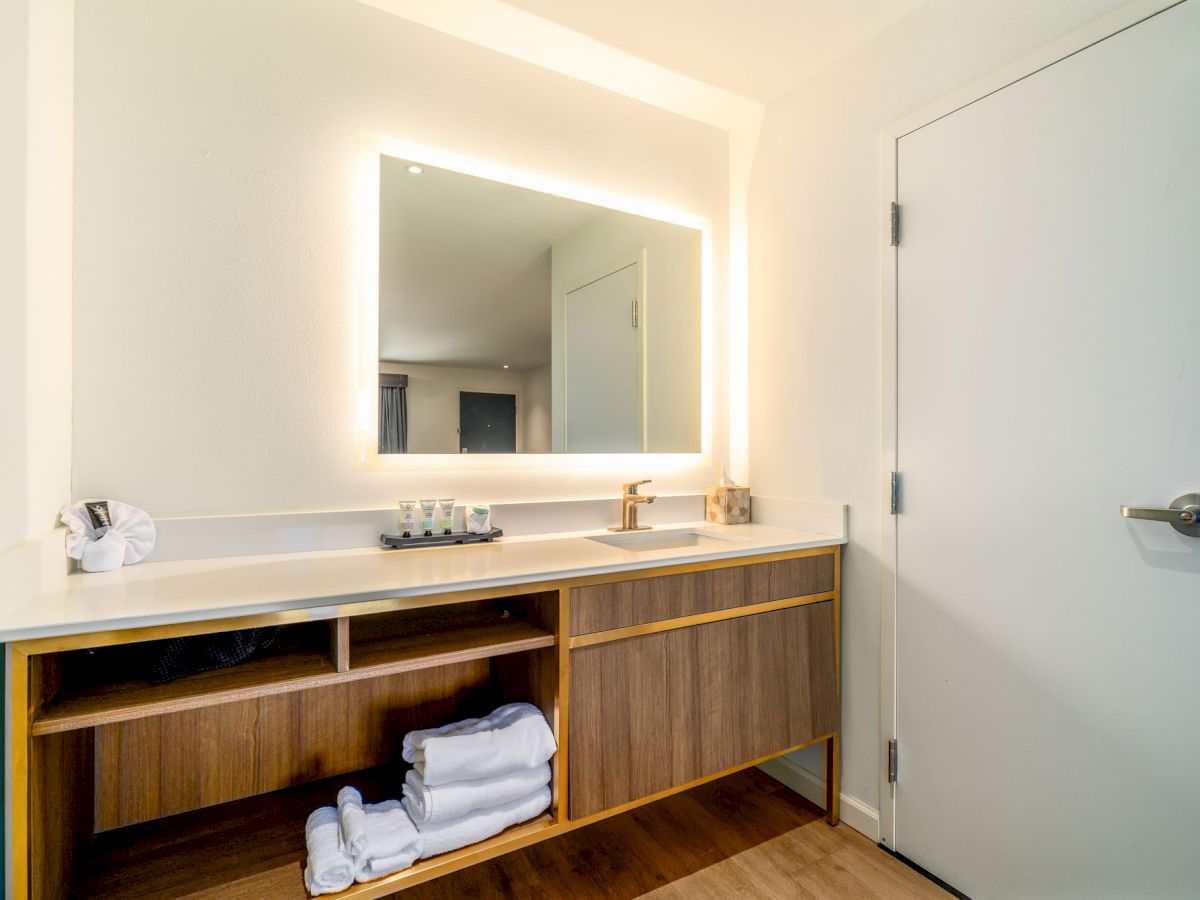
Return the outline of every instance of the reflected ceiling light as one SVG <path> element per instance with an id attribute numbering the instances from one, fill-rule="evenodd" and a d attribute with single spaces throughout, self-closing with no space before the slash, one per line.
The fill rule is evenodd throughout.
<path id="1" fill-rule="evenodd" d="M 510 368 L 508 364 L 503 364 L 502 368 L 506 369 Z"/>
<path id="2" fill-rule="evenodd" d="M 423 173 L 423 168 L 419 166 L 415 165 L 409 165 L 407 168 L 407 172 L 414 175 L 418 175 Z"/>

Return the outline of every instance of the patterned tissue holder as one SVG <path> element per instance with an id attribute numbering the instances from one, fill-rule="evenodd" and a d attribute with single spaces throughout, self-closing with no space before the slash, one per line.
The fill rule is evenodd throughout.
<path id="1" fill-rule="evenodd" d="M 714 486 L 706 489 L 705 521 L 713 523 L 730 525 L 750 523 L 750 488 L 738 486 Z"/>

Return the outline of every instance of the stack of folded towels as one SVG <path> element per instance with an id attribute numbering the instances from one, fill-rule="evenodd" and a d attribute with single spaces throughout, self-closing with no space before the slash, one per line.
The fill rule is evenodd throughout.
<path id="1" fill-rule="evenodd" d="M 404 737 L 403 758 L 415 766 L 406 774 L 403 803 L 421 836 L 421 859 L 437 855 L 489 838 L 509 827 L 535 817 L 548 808 L 551 801 L 549 761 L 556 749 L 553 735 L 541 712 L 529 703 L 516 703 L 503 706 L 482 719 L 469 719 L 439 728 L 411 732 Z"/>
<path id="2" fill-rule="evenodd" d="M 304 873 L 305 885 L 312 896 L 342 891 L 355 881 L 366 882 L 406 868 L 419 858 L 427 858 L 481 841 L 547 810 L 551 801 L 549 761 L 556 749 L 553 735 L 540 710 L 526 702 L 505 705 L 482 719 L 470 719 L 437 728 L 411 732 L 404 737 L 403 757 L 415 767 L 407 773 L 402 799 L 364 805 L 360 791 L 348 786 L 339 791 L 336 807 L 323 807 L 311 813 L 306 826 L 308 860 Z"/>

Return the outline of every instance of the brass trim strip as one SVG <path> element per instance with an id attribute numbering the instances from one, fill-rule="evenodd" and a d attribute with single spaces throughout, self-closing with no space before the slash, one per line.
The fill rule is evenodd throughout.
<path id="1" fill-rule="evenodd" d="M 838 592 L 829 591 L 821 593 L 765 602 L 676 618 L 666 619 L 615 629 L 573 636 L 568 644 L 571 650 L 604 643 L 689 627 L 834 600 Z"/>
<path id="2" fill-rule="evenodd" d="M 11 773 L 11 841 L 13 868 L 11 879 L 14 898 L 29 898 L 31 860 L 29 834 L 31 821 L 30 798 L 30 745 L 29 722 L 33 712 L 29 688 L 29 657 L 18 649 L 9 645 L 9 682 L 7 686 L 10 721 L 9 746 Z"/>
<path id="3" fill-rule="evenodd" d="M 568 829 L 554 820 L 551 814 L 547 812 L 529 822 L 515 826 L 486 841 L 438 856 L 426 861 L 419 861 L 410 868 L 374 881 L 355 884 L 337 895 L 338 900 L 372 900 L 393 896 L 396 892 L 556 836 Z"/>
<path id="4" fill-rule="evenodd" d="M 555 813 L 558 824 L 565 824 L 568 818 L 568 803 L 570 790 L 569 779 L 570 678 L 570 658 L 569 645 L 565 638 L 569 633 L 570 601 L 568 588 L 559 590 L 557 627 L 559 639 L 556 648 L 557 674 L 557 753 L 555 759 Z"/>

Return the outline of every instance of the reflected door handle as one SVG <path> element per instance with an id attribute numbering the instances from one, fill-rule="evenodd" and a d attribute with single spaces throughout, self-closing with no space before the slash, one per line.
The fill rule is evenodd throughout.
<path id="1" fill-rule="evenodd" d="M 1121 506 L 1120 511 L 1122 516 L 1127 518 L 1166 522 L 1183 534 L 1194 537 L 1200 537 L 1200 493 L 1189 493 L 1176 498 L 1170 504 L 1168 508 L 1148 508 Z"/>

